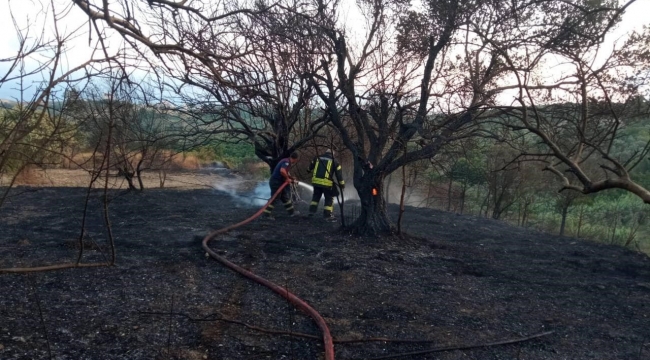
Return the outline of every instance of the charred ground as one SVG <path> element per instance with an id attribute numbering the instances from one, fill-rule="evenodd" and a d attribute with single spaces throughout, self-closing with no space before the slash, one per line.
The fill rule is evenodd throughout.
<path id="1" fill-rule="evenodd" d="M 336 232 L 337 225 L 306 219 L 290 219 L 279 212 L 275 222 L 256 221 L 214 241 L 211 245 L 233 261 L 285 287 L 308 302 L 326 318 L 335 338 L 358 339 L 377 337 L 433 340 L 426 344 L 383 342 L 335 344 L 337 359 L 365 359 L 442 346 L 486 343 L 552 331 L 550 335 L 517 344 L 405 357 L 427 359 L 650 359 L 650 261 L 647 256 L 619 248 L 509 226 L 502 222 L 419 208 L 408 208 L 403 225 L 411 236 L 403 240 L 355 238 Z M 226 193 L 209 190 L 150 190 L 140 194 L 112 192 L 111 221 L 117 247 L 118 265 L 111 268 L 78 269 L 36 274 L 2 274 L 0 278 L 0 359 L 48 359 L 88 359 L 320 359 L 322 351 L 321 341 L 265 333 L 214 319 L 223 317 L 263 328 L 320 335 L 312 321 L 267 289 L 238 276 L 203 254 L 199 239 L 209 231 L 247 218 L 255 209 L 238 206 Z M 11 198 L 0 212 L 0 267 L 40 265 L 74 260 L 85 193 L 84 188 L 16 188 L 27 193 Z M 85 262 L 104 261 L 105 237 L 99 190 L 91 195 Z"/>

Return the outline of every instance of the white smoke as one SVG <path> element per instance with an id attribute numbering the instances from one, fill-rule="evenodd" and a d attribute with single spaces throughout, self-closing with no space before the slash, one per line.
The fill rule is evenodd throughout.
<path id="1" fill-rule="evenodd" d="M 214 184 L 213 188 L 230 196 L 238 207 L 253 207 L 258 208 L 266 204 L 271 195 L 269 185 L 267 181 L 253 182 L 240 179 L 228 179 L 224 178 Z M 299 182 L 295 190 L 299 201 L 308 203 L 310 201 L 313 191 L 312 185 L 303 182 Z M 344 190 L 344 195 L 346 200 L 358 200 L 358 196 L 356 191 L 353 187 L 349 187 Z"/>
<path id="2" fill-rule="evenodd" d="M 359 198 L 356 189 L 353 187 L 348 187 L 344 189 L 343 194 L 346 200 L 358 200 Z M 302 197 L 308 199 L 310 198 L 313 192 L 313 186 L 303 182 L 299 182 L 298 185 L 303 188 L 307 190 L 308 190 L 308 194 L 301 194 Z"/>
<path id="3" fill-rule="evenodd" d="M 266 203 L 271 196 L 268 182 L 263 181 L 254 183 L 254 187 L 250 187 L 251 183 L 243 181 L 240 179 L 223 179 L 213 185 L 214 189 L 225 193 L 230 196 L 235 203 L 239 206 L 246 207 L 260 207 L 266 204 Z"/>

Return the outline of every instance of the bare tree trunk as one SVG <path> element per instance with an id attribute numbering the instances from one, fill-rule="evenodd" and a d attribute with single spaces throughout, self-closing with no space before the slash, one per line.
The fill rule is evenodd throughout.
<path id="1" fill-rule="evenodd" d="M 525 201 L 524 204 L 523 214 L 522 217 L 522 225 L 523 227 L 527 227 L 528 215 L 528 210 L 530 203 L 529 205 L 528 201 Z"/>
<path id="2" fill-rule="evenodd" d="M 483 210 L 483 206 L 485 206 L 485 210 L 484 217 L 488 217 L 490 202 L 491 193 L 491 189 L 488 189 L 488 191 L 480 208 L 479 212 L 479 216 L 480 216 Z"/>
<path id="3" fill-rule="evenodd" d="M 639 227 L 639 222 L 637 221 L 635 225 L 631 228 L 625 243 L 624 245 L 625 247 L 629 247 L 636 237 L 637 232 Z"/>
<path id="4" fill-rule="evenodd" d="M 482 208 L 482 203 L 480 203 L 481 196 L 481 187 L 480 185 L 476 187 L 477 191 L 476 192 L 476 203 L 478 206 L 478 211 L 476 215 L 479 217 L 480 217 Z"/>
<path id="5" fill-rule="evenodd" d="M 499 220 L 501 217 L 502 213 L 501 209 L 498 208 L 498 204 L 493 210 L 492 215 L 492 219 Z"/>
<path id="6" fill-rule="evenodd" d="M 128 169 L 125 169 L 122 174 L 126 180 L 129 188 L 129 190 L 137 190 L 136 186 L 134 185 L 133 178 L 134 174 L 128 171 Z"/>
<path id="7" fill-rule="evenodd" d="M 616 214 L 614 219 L 614 223 L 611 237 L 610 242 L 612 245 L 613 243 L 614 245 L 617 226 L 618 219 L 619 215 L 617 210 L 619 209 L 617 207 L 616 209 Z"/>
<path id="8" fill-rule="evenodd" d="M 566 221 L 568 210 L 568 205 L 566 205 L 562 207 L 561 218 L 561 222 L 559 235 L 562 236 L 564 236 Z"/>
<path id="9" fill-rule="evenodd" d="M 495 196 L 494 202 L 494 206 L 492 214 L 492 218 L 496 220 L 500 219 L 501 215 L 502 215 L 503 209 L 501 209 L 501 199 L 500 199 Z"/>
<path id="10" fill-rule="evenodd" d="M 448 199 L 447 208 L 447 212 L 449 212 L 451 211 L 452 193 L 453 177 L 451 176 L 449 176 L 448 191 L 448 195 L 447 193 Z"/>
<path id="11" fill-rule="evenodd" d="M 385 203 L 383 197 L 383 180 L 378 174 L 373 177 L 366 175 L 361 178 L 357 183 L 355 180 L 355 188 L 358 185 L 357 191 L 361 202 L 361 214 L 348 228 L 353 234 L 368 236 L 375 236 L 385 234 L 389 234 L 393 232 L 386 210 Z M 373 189 L 377 192 L 373 195 Z"/>
<path id="12" fill-rule="evenodd" d="M 139 159 L 135 168 L 135 174 L 137 178 L 139 186 L 139 190 L 142 191 L 144 190 L 144 186 L 142 178 L 142 165 L 145 159 L 147 154 L 147 150 L 143 149 L 141 153 L 141 158 Z"/>
<path id="13" fill-rule="evenodd" d="M 115 245 L 108 209 L 109 198 L 108 197 L 109 175 L 110 166 L 111 146 L 114 125 L 113 118 L 113 108 L 112 105 L 109 109 L 110 121 L 108 129 L 108 134 L 105 153 L 106 165 L 106 174 L 103 192 L 103 212 L 104 220 L 107 232 L 107 235 L 111 256 L 109 263 L 111 266 L 115 264 L 116 258 L 116 252 Z"/>
<path id="14" fill-rule="evenodd" d="M 159 172 L 159 178 L 160 188 L 164 188 L 165 183 L 167 174 L 165 169 L 160 169 Z"/>
<path id="15" fill-rule="evenodd" d="M 467 187 L 466 183 L 463 183 L 461 194 L 460 215 L 461 214 L 463 214 L 464 210 L 465 201 L 466 195 Z"/>
<path id="16" fill-rule="evenodd" d="M 584 208 L 585 206 L 584 204 L 580 206 L 580 210 L 577 228 L 577 232 L 576 237 L 580 237 L 581 228 L 583 223 Z"/>

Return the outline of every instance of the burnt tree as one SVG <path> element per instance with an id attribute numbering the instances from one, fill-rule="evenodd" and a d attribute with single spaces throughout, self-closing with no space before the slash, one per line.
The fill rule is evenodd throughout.
<path id="1" fill-rule="evenodd" d="M 556 26 L 547 39 L 534 39 L 526 55 L 499 49 L 515 83 L 510 87 L 518 90 L 510 106 L 504 106 L 500 122 L 512 131 L 512 137 L 533 136 L 536 140 L 534 146 L 518 147 L 522 159 L 544 163 L 544 169 L 564 182 L 559 191 L 570 190 L 588 194 L 610 189 L 623 189 L 636 195 L 646 203 L 650 203 L 650 192 L 631 175 L 632 171 L 647 158 L 650 151 L 650 142 L 629 147 L 621 144 L 621 131 L 650 114 L 650 107 L 645 97 L 647 93 L 648 77 L 643 75 L 650 71 L 650 55 L 647 33 L 632 33 L 621 45 L 603 46 L 603 39 L 620 20 L 623 12 L 634 8 L 635 0 L 628 0 L 618 7 L 616 2 L 607 1 L 566 3 L 558 5 L 555 17 L 547 16 Z M 550 57 L 556 59 L 549 64 L 562 63 L 565 69 L 562 74 L 541 80 L 540 75 L 547 73 Z M 621 148 L 625 148 L 623 156 L 615 155 Z M 598 166 L 589 166 L 595 162 Z"/>
<path id="2" fill-rule="evenodd" d="M 314 71 L 317 65 L 312 42 L 312 51 L 305 52 L 277 29 L 290 27 L 308 13 L 301 4 L 288 1 L 266 6 L 261 2 L 217 3 L 210 1 L 176 2 L 153 0 L 146 4 L 135 5 L 125 0 L 109 3 L 98 1 L 72 0 L 94 22 L 100 22 L 121 35 L 134 51 L 141 53 L 151 66 L 165 76 L 174 79 L 165 83 L 178 97 L 175 109 L 186 117 L 188 135 L 209 139 L 217 135 L 221 141 L 248 141 L 254 146 L 255 154 L 273 169 L 279 160 L 307 144 L 326 123 L 327 117 L 311 102 L 314 95 L 313 87 L 303 74 Z M 138 25 L 145 20 L 148 25 L 148 32 Z"/>
<path id="3" fill-rule="evenodd" d="M 471 136 L 476 130 L 473 126 L 495 94 L 490 88 L 502 72 L 498 56 L 487 44 L 473 45 L 472 20 L 477 14 L 498 14 L 504 27 L 498 28 L 487 24 L 497 36 L 508 37 L 507 24 L 516 20 L 508 17 L 501 4 L 493 1 L 447 1 L 427 2 L 423 13 L 412 10 L 404 2 L 375 0 L 360 2 L 361 13 L 366 14 L 368 18 L 365 38 L 358 44 L 349 32 L 335 26 L 335 12 L 322 11 L 316 22 L 319 33 L 326 38 L 329 52 L 320 62 L 323 75 L 313 74 L 311 78 L 321 99 L 325 104 L 331 122 L 338 130 L 345 146 L 351 151 L 354 161 L 354 184 L 362 204 L 361 215 L 349 228 L 356 234 L 383 234 L 393 232 L 386 212 L 382 191 L 385 177 L 401 167 L 417 161 L 434 157 L 452 142 Z M 455 58 L 448 53 L 454 48 L 463 54 Z M 337 111 L 341 106 L 346 110 L 344 116 Z"/>

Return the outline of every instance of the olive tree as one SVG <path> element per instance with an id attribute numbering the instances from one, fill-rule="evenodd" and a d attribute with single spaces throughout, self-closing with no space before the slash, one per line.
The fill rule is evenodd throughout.
<path id="1" fill-rule="evenodd" d="M 650 51 L 647 34 L 633 33 L 623 43 L 605 47 L 603 39 L 620 20 L 623 11 L 634 8 L 635 0 L 628 0 L 619 7 L 617 1 L 593 1 L 559 2 L 545 15 L 545 19 L 558 24 L 547 39 L 529 37 L 525 52 L 514 52 L 502 48 L 500 43 L 494 43 L 508 67 L 514 90 L 511 104 L 502 108 L 501 123 L 513 131 L 513 138 L 528 133 L 537 139 L 535 146 L 520 148 L 521 158 L 545 163 L 544 169 L 556 175 L 562 182 L 561 190 L 574 190 L 587 195 L 609 189 L 623 189 L 633 193 L 650 204 L 650 192 L 633 178 L 630 172 L 647 159 L 650 143 L 635 144 L 635 148 L 622 153 L 616 146 L 624 129 L 647 116 L 650 109 L 645 99 L 650 71 Z M 552 76 L 546 76 L 551 66 L 563 70 Z M 587 166 L 595 160 L 598 166 Z"/>
<path id="2" fill-rule="evenodd" d="M 166 77 L 166 84 L 172 92 L 178 95 L 176 109 L 186 117 L 188 135 L 203 136 L 206 140 L 216 135 L 223 141 L 248 141 L 254 146 L 255 154 L 272 168 L 282 159 L 311 140 L 326 123 L 326 118 L 313 102 L 314 90 L 304 75 L 316 67 L 315 57 L 304 51 L 276 29 L 291 27 L 304 13 L 299 2 L 289 1 L 267 5 L 260 1 L 243 2 L 216 2 L 199 0 L 178 2 L 153 0 L 141 4 L 123 0 L 111 3 L 97 1 L 73 0 L 75 4 L 95 23 L 99 23 L 123 37 L 133 50 L 141 53 L 158 75 Z M 300 14 L 286 8 L 299 9 Z"/>
<path id="3" fill-rule="evenodd" d="M 359 194 L 362 206 L 361 216 L 351 227 L 354 232 L 361 234 L 377 234 L 390 232 L 391 228 L 380 192 L 385 177 L 406 164 L 434 157 L 450 143 L 477 134 L 476 126 L 482 118 L 490 117 L 502 107 L 498 100 L 512 90 L 525 89 L 525 84 L 512 83 L 512 73 L 522 67 L 511 60 L 532 51 L 541 52 L 561 47 L 566 25 L 564 21 L 572 12 L 584 17 L 594 12 L 605 14 L 620 14 L 619 9 L 591 2 L 568 9 L 565 1 L 516 1 L 466 0 L 426 1 L 419 7 L 403 1 L 370 0 L 358 2 L 366 24 L 362 31 L 350 31 L 338 17 L 337 3 L 318 2 L 319 15 L 307 21 L 315 35 L 327 40 L 327 53 L 321 56 L 321 73 L 310 76 L 333 124 L 338 129 L 344 144 L 354 156 L 354 185 Z M 361 40 L 354 35 L 360 33 L 365 35 Z M 338 110 L 342 107 L 345 111 L 344 117 Z"/>

